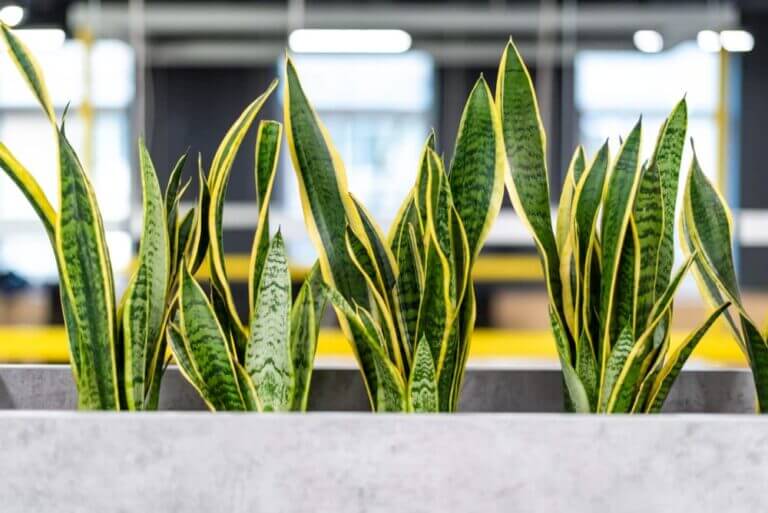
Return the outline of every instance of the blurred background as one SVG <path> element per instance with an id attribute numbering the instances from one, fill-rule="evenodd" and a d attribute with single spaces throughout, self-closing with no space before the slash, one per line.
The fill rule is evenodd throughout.
<path id="1" fill-rule="evenodd" d="M 0 0 L 0 19 L 17 29 L 41 62 L 59 116 L 69 103 L 68 132 L 94 183 L 104 218 L 118 289 L 126 284 L 136 250 L 141 219 L 136 140 L 145 137 L 163 184 L 178 156 L 189 148 L 192 157 L 185 173 L 193 177 L 198 151 L 207 167 L 223 134 L 245 106 L 281 74 L 286 47 L 293 53 L 305 90 L 328 129 L 346 164 L 350 187 L 386 229 L 415 177 L 419 151 L 432 126 L 437 130 L 439 150 L 450 160 L 459 119 L 468 92 L 481 73 L 495 88 L 497 62 L 509 36 L 513 37 L 532 72 L 548 137 L 548 157 L 552 203 L 559 197 L 564 171 L 577 144 L 583 144 L 590 155 L 608 137 L 615 152 L 619 140 L 643 113 L 644 156 L 649 158 L 661 120 L 685 94 L 689 104 L 689 131 L 704 169 L 726 195 L 735 212 L 739 274 L 750 310 L 760 319 L 768 308 L 768 184 L 765 179 L 762 130 L 768 105 L 768 2 L 761 0 L 629 0 L 367 1 L 288 0 L 284 1 L 142 0 L 116 1 Z M 479 297 L 478 330 L 471 350 L 476 362 L 516 361 L 547 364 L 557 361 L 548 328 L 544 283 L 532 240 L 506 200 L 475 271 Z M 58 299 L 56 267 L 49 243 L 33 211 L 8 178 L 0 176 L 0 361 L 66 361 L 67 354 Z M 4 51 L 0 59 L 0 138 L 35 175 L 52 198 L 57 195 L 55 148 L 48 125 Z M 253 134 L 249 135 L 233 169 L 224 216 L 226 260 L 235 295 L 245 304 L 248 257 L 257 217 L 253 179 Z M 271 214 L 287 240 L 294 279 L 299 280 L 316 258 L 305 232 L 292 164 L 283 150 Z M 742 365 L 743 359 L 722 327 L 713 329 L 694 355 L 698 365 Z M 683 287 L 676 302 L 674 327 L 677 338 L 703 319 L 705 312 L 692 281 Z M 330 314 L 320 340 L 321 358 L 350 359 L 350 353 Z M 260 117 L 282 119 L 282 92 L 272 97 Z M 688 147 L 682 173 L 687 173 L 692 150 Z"/>

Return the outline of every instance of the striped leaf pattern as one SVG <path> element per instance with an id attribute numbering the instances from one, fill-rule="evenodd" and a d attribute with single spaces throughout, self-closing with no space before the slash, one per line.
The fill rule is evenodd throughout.
<path id="1" fill-rule="evenodd" d="M 432 357 L 426 339 L 422 338 L 417 345 L 414 358 L 414 366 L 409 378 L 407 394 L 408 394 L 409 411 L 420 413 L 433 413 L 438 411 L 439 404 L 436 371 Z"/>
<path id="2" fill-rule="evenodd" d="M 142 410 L 144 399 L 148 394 L 148 387 L 159 358 L 158 349 L 164 337 L 165 306 L 170 272 L 170 246 L 165 204 L 155 170 L 148 152 L 141 140 L 139 146 L 142 190 L 143 194 L 143 224 L 137 269 L 129 284 L 122 310 L 122 330 L 124 357 L 124 375 L 127 407 L 132 410 Z"/>
<path id="3" fill-rule="evenodd" d="M 115 351 L 115 295 L 103 224 L 92 187 L 75 154 L 62 132 L 59 132 L 59 149 L 60 211 L 56 226 L 56 250 L 61 260 L 62 284 L 74 314 L 73 319 L 76 325 L 79 366 L 80 404 L 85 409 L 119 409 L 116 356 Z"/>
<path id="4" fill-rule="evenodd" d="M 186 339 L 193 364 L 207 392 L 214 410 L 245 410 L 244 398 L 241 392 L 228 340 L 204 291 L 192 276 L 184 265 L 181 272 L 180 303 L 180 324 L 182 336 Z"/>
<path id="5" fill-rule="evenodd" d="M 238 331 L 238 336 L 244 336 L 244 328 L 239 317 L 228 281 L 224 262 L 222 221 L 224 201 L 230 173 L 234 159 L 246 134 L 250 128 L 256 116 L 267 99 L 277 86 L 277 82 L 273 81 L 264 93 L 248 105 L 231 127 L 221 142 L 214 156 L 208 178 L 208 188 L 210 192 L 210 207 L 208 211 L 207 227 L 210 239 L 209 249 L 209 262 L 211 266 L 212 281 L 223 297 L 228 317 L 228 323 Z"/>
<path id="6" fill-rule="evenodd" d="M 279 231 L 270 244 L 261 278 L 250 324 L 250 331 L 245 353 L 245 367 L 252 380 L 265 411 L 289 411 L 293 401 L 294 372 L 293 362 L 289 340 L 291 323 L 290 316 L 291 294 L 291 284 L 284 244 Z"/>
<path id="7" fill-rule="evenodd" d="M 323 277 L 330 287 L 331 301 L 357 356 L 373 411 L 408 411 L 413 408 L 406 389 L 416 382 L 421 390 L 424 375 L 433 372 L 435 393 L 428 407 L 450 412 L 457 408 L 476 311 L 471 269 L 501 205 L 506 158 L 501 119 L 486 81 L 481 76 L 470 93 L 462 115 L 449 172 L 436 150 L 436 137 L 433 131 L 428 137 L 418 163 L 414 186 L 404 200 L 386 239 L 363 204 L 352 197 L 348 190 L 344 167 L 328 135 L 305 95 L 292 60 L 286 59 L 285 125 L 307 226 L 319 256 Z M 428 353 L 432 372 L 424 359 Z"/>
<path id="8" fill-rule="evenodd" d="M 565 176 L 554 232 L 550 214 L 544 133 L 530 76 L 515 45 L 510 41 L 501 58 L 496 95 L 508 161 L 506 183 L 515 210 L 530 230 L 542 260 L 549 295 L 552 329 L 563 373 L 566 409 L 606 413 L 659 412 L 670 386 L 693 348 L 720 315 L 724 315 L 744 350 L 757 362 L 768 356 L 768 346 L 740 305 L 730 245 L 731 220 L 724 203 L 694 163 L 686 188 L 681 238 L 686 253 L 699 255 L 690 259 L 673 275 L 674 245 L 674 219 L 684 139 L 687 127 L 687 104 L 683 98 L 662 124 L 650 161 L 641 165 L 641 121 L 622 139 L 617 158 L 610 162 L 607 140 L 590 161 L 578 147 Z M 668 354 L 674 293 L 691 266 L 714 311 L 676 353 Z M 726 311 L 726 299 L 740 309 L 741 325 Z M 757 374 L 758 389 L 768 381 Z"/>
<path id="9" fill-rule="evenodd" d="M 731 244 L 733 227 L 731 212 L 722 196 L 707 178 L 700 166 L 694 151 L 694 158 L 687 180 L 683 201 L 683 211 L 681 223 L 683 228 L 682 240 L 684 250 L 695 255 L 696 262 L 695 273 L 701 294 L 710 305 L 716 306 L 727 301 L 733 304 L 738 315 L 738 322 L 726 311 L 724 315 L 736 341 L 744 353 L 751 368 L 756 390 L 758 412 L 763 413 L 768 411 L 768 334 L 762 333 L 744 308 L 737 280 Z"/>
<path id="10" fill-rule="evenodd" d="M 275 121 L 266 120 L 261 122 L 258 129 L 255 153 L 255 173 L 256 193 L 259 204 L 259 218 L 251 255 L 249 282 L 249 292 L 250 304 L 255 304 L 257 297 L 257 290 L 269 246 L 269 207 L 276 174 L 280 143 L 282 135 L 282 125 Z"/>

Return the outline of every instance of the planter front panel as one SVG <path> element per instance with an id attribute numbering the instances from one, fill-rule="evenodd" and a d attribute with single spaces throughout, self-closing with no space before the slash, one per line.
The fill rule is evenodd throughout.
<path id="1" fill-rule="evenodd" d="M 536 413 L 561 412 L 563 408 L 561 373 L 555 369 L 505 369 L 469 368 L 462 393 L 461 410 L 465 412 L 527 412 Z M 673 388 L 665 406 L 666 412 L 753 413 L 755 404 L 754 387 L 750 373 L 745 370 L 702 370 L 683 372 Z M 76 394 L 69 367 L 65 365 L 0 365 L 0 409 L 71 410 L 76 408 Z M 367 411 L 369 407 L 359 372 L 352 368 L 319 368 L 314 371 L 309 406 L 312 411 Z M 205 409 L 204 404 L 176 368 L 171 366 L 164 377 L 161 392 L 160 409 L 181 411 Z"/>
<path id="2" fill-rule="evenodd" d="M 3 513 L 70 511 L 102 513 L 131 511 L 200 513 L 309 512 L 523 512 L 544 511 L 577 513 L 663 511 L 765 511 L 768 506 L 768 420 L 757 416 L 605 416 L 480 414 L 427 416 L 338 414 L 268 415 L 180 413 L 140 414 L 81 414 L 70 412 L 7 412 L 0 415 L 0 493 Z"/>

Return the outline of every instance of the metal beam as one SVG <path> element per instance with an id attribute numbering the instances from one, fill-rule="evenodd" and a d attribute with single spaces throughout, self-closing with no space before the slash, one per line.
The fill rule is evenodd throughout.
<path id="1" fill-rule="evenodd" d="M 401 28 L 417 36 L 429 34 L 452 35 L 481 34 L 485 35 L 502 34 L 536 35 L 537 31 L 559 32 L 565 26 L 579 34 L 611 35 L 619 33 L 631 33 L 638 29 L 656 29 L 667 35 L 693 33 L 702 28 L 720 29 L 735 26 L 739 22 L 737 10 L 730 4 L 723 3 L 718 5 L 654 5 L 652 9 L 645 6 L 612 5 L 582 6 L 575 12 L 558 7 L 542 8 L 533 6 L 459 5 L 442 8 L 432 5 L 360 6 L 356 4 L 308 7 L 303 15 L 304 26 L 315 28 Z M 146 5 L 144 12 L 144 29 L 148 37 L 171 36 L 191 37 L 221 33 L 263 37 L 284 36 L 292 21 L 289 12 L 285 7 L 220 3 L 153 3 Z M 127 37 L 130 22 L 127 5 L 103 4 L 96 17 L 94 31 L 98 37 Z M 75 30 L 89 24 L 88 3 L 73 4 L 68 13 L 68 24 Z"/>

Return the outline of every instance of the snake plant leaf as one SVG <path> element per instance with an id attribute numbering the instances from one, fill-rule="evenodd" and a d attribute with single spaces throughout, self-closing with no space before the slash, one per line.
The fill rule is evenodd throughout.
<path id="1" fill-rule="evenodd" d="M 739 292 L 731 246 L 732 220 L 724 200 L 704 174 L 695 153 L 687 181 L 684 199 L 684 209 L 685 221 L 694 246 L 699 252 L 713 278 L 721 289 L 735 305 L 743 310 Z"/>
<path id="2" fill-rule="evenodd" d="M 234 361 L 239 387 L 243 396 L 245 408 L 248 411 L 256 411 L 261 412 L 265 411 L 261 403 L 254 384 L 244 367 L 238 362 Z"/>
<path id="3" fill-rule="evenodd" d="M 395 361 L 399 370 L 405 371 L 403 356 L 397 329 L 393 317 L 393 310 L 381 292 L 382 283 L 380 275 L 373 256 L 370 252 L 370 247 L 367 247 L 347 226 L 346 237 L 347 249 L 354 264 L 360 272 L 368 287 L 369 293 L 383 332 L 384 347 L 388 356 Z"/>
<path id="4" fill-rule="evenodd" d="M 62 260 L 56 248 L 55 235 L 55 227 L 57 220 L 57 215 L 47 197 L 38 183 L 31 174 L 13 155 L 4 145 L 0 142 L 0 166 L 17 186 L 27 199 L 43 224 L 50 241 L 56 257 L 57 266 L 60 277 L 62 273 Z M 65 290 L 60 288 L 60 298 L 70 352 L 71 366 L 75 382 L 81 390 L 79 376 L 80 360 L 77 328 L 74 308 Z"/>
<path id="5" fill-rule="evenodd" d="M 713 307 L 726 302 L 723 295 L 710 270 L 708 265 L 702 256 L 699 253 L 692 266 L 692 273 L 702 296 L 707 304 Z M 680 217 L 680 241 L 683 252 L 687 257 L 697 251 L 701 252 L 695 248 L 691 236 L 690 229 L 686 220 L 689 216 L 687 202 L 683 201 L 683 213 Z M 726 325 L 744 354 L 747 354 L 746 344 L 734 317 L 728 309 L 722 315 L 726 321 Z"/>
<path id="6" fill-rule="evenodd" d="M 398 271 L 397 264 L 393 254 L 390 248 L 387 244 L 382 232 L 371 214 L 362 203 L 357 200 L 354 196 L 350 195 L 356 211 L 360 218 L 362 227 L 370 247 L 371 253 L 378 269 L 383 283 L 384 291 L 389 292 L 394 288 Z"/>
<path id="7" fill-rule="evenodd" d="M 51 123 L 56 126 L 56 120 L 54 110 L 39 64 L 27 47 L 14 33 L 6 24 L 0 22 L 0 29 L 9 51 L 10 56 L 24 77 L 29 86 Z"/>
<path id="8" fill-rule="evenodd" d="M 50 202 L 39 184 L 31 174 L 13 155 L 6 146 L 0 143 L 0 165 L 7 175 L 17 186 L 27 199 L 42 222 L 47 234 L 52 241 L 54 238 L 54 230 L 57 216 Z"/>
<path id="9" fill-rule="evenodd" d="M 667 329 L 664 338 L 660 345 L 657 349 L 650 348 L 643 364 L 641 380 L 635 395 L 630 413 L 641 413 L 646 412 L 646 406 L 654 383 L 661 372 L 666 357 L 669 351 L 670 341 L 670 335 Z"/>
<path id="10" fill-rule="evenodd" d="M 639 256 L 638 260 L 640 276 L 638 281 L 637 302 L 637 324 L 641 326 L 645 324 L 646 319 L 655 300 L 656 290 L 656 278 L 658 257 L 664 229 L 664 207 L 661 189 L 661 179 L 658 167 L 652 163 L 643 170 L 636 198 L 633 215 L 637 227 L 639 248 Z"/>
<path id="11" fill-rule="evenodd" d="M 171 355 L 167 356 L 168 352 L 168 346 L 166 338 L 162 337 L 158 346 L 157 355 L 165 358 L 164 362 L 160 357 L 152 365 L 149 384 L 146 388 L 146 393 L 144 401 L 144 407 L 145 411 L 155 411 L 159 409 L 160 395 L 160 389 L 163 378 L 172 358 Z"/>
<path id="12" fill-rule="evenodd" d="M 599 369 L 593 347 L 588 334 L 588 330 L 584 329 L 580 334 L 576 348 L 576 362 L 574 370 L 579 380 L 582 384 L 588 397 L 589 407 L 589 411 L 596 411 L 597 405 L 599 385 Z"/>
<path id="13" fill-rule="evenodd" d="M 377 377 L 377 385 L 376 412 L 402 412 L 407 411 L 407 405 L 405 385 L 401 374 L 395 366 L 391 362 L 382 348 L 383 339 L 375 340 L 372 331 L 366 330 L 367 336 L 363 338 L 369 345 L 370 353 L 372 355 Z"/>
<path id="14" fill-rule="evenodd" d="M 316 350 L 318 333 L 318 322 L 315 317 L 316 313 L 311 281 L 311 275 L 302 286 L 291 310 L 290 319 L 290 350 L 292 358 L 294 377 L 294 392 L 291 407 L 291 411 L 306 411 L 314 359 Z"/>
<path id="15" fill-rule="evenodd" d="M 122 319 L 124 358 L 124 380 L 127 405 L 130 410 L 143 410 L 143 400 L 154 369 L 151 364 L 157 346 L 163 338 L 165 310 L 170 269 L 170 246 L 167 228 L 165 204 L 154 166 L 144 143 L 139 141 L 139 150 L 143 204 L 143 223 L 137 268 L 129 284 L 122 312 Z"/>
<path id="16" fill-rule="evenodd" d="M 497 77 L 496 105 L 500 112 L 505 148 L 508 164 L 505 178 L 506 186 L 516 213 L 530 229 L 542 260 L 549 297 L 555 306 L 555 314 L 562 318 L 563 311 L 559 271 L 560 267 L 550 210 L 549 188 L 546 161 L 546 146 L 545 135 L 531 78 L 527 68 L 511 38 L 502 55 Z"/>
<path id="17" fill-rule="evenodd" d="M 687 127 L 687 103 L 684 97 L 675 107 L 663 127 L 651 165 L 657 168 L 660 176 L 663 207 L 663 233 L 659 247 L 656 276 L 656 296 L 662 294 L 669 281 L 674 259 L 674 228 L 678 186 L 681 163 Z"/>
<path id="18" fill-rule="evenodd" d="M 208 249 L 210 237 L 208 230 L 208 221 L 210 206 L 210 193 L 205 175 L 202 167 L 201 156 L 198 154 L 198 197 L 197 204 L 195 208 L 195 217 L 193 234 L 186 252 L 186 258 L 190 265 L 190 270 L 193 274 L 199 269 L 205 259 Z"/>
<path id="19" fill-rule="evenodd" d="M 241 333 L 245 331 L 240 320 L 228 282 L 224 259 L 222 222 L 224 201 L 233 162 L 245 135 L 250 128 L 256 116 L 265 102 L 277 85 L 277 81 L 273 81 L 264 93 L 248 105 L 223 138 L 214 156 L 207 182 L 210 189 L 210 207 L 207 223 L 210 236 L 209 253 L 209 263 L 211 267 L 211 281 L 217 287 L 224 297 L 230 321 Z"/>
<path id="20" fill-rule="evenodd" d="M 174 250 L 175 260 L 171 260 L 173 272 L 171 276 L 175 277 L 177 273 L 187 249 L 194 235 L 196 208 L 192 206 L 177 223 L 178 227 L 175 231 L 176 235 L 174 240 L 170 241 L 174 244 L 176 249 Z"/>
<path id="21" fill-rule="evenodd" d="M 425 264 L 425 277 L 424 290 L 430 292 L 422 294 L 417 323 L 416 334 L 416 339 L 426 338 L 429 343 L 435 363 L 438 364 L 444 339 L 448 334 L 450 327 L 448 321 L 454 315 L 451 286 L 451 275 L 452 271 L 450 263 L 439 242 L 434 223 L 428 222 L 430 226 L 427 235 L 428 245 L 427 256 Z"/>
<path id="22" fill-rule="evenodd" d="M 406 343 L 410 348 L 414 342 L 420 300 L 423 276 L 421 257 L 416 246 L 412 241 L 412 237 L 418 240 L 424 239 L 415 233 L 419 227 L 418 214 L 415 204 L 412 199 L 407 206 L 404 217 L 408 222 L 401 223 L 396 237 L 392 242 L 392 249 L 397 260 L 398 274 L 396 284 L 396 291 L 399 301 L 403 322 L 406 332 Z"/>
<path id="23" fill-rule="evenodd" d="M 257 299 L 250 322 L 250 332 L 245 352 L 245 367 L 255 386 L 264 411 L 290 411 L 293 400 L 295 378 L 290 340 L 290 327 L 291 283 L 284 243 L 279 230 L 270 244 L 257 293 Z"/>
<path id="24" fill-rule="evenodd" d="M 377 299 L 377 303 L 386 303 L 387 309 L 381 315 L 384 319 L 389 332 L 394 359 L 399 368 L 405 371 L 411 362 L 412 354 L 411 340 L 405 322 L 405 315 L 399 292 L 396 288 L 399 270 L 394 256 L 385 239 L 381 230 L 363 204 L 352 196 L 353 203 L 361 221 L 363 229 L 369 245 L 370 255 L 376 267 L 378 280 L 381 291 L 381 299 Z M 374 293 L 374 299 L 378 298 Z"/>
<path id="25" fill-rule="evenodd" d="M 601 410 L 610 413 L 628 413 L 632 407 L 637 398 L 636 392 L 642 383 L 641 372 L 648 361 L 649 353 L 652 349 L 653 338 L 660 323 L 665 319 L 672 305 L 672 298 L 685 272 L 690 266 L 690 260 L 678 271 L 662 297 L 653 308 L 651 315 L 651 321 L 634 343 L 626 357 L 623 361 L 620 373 L 614 379 L 612 371 L 608 373 L 606 380 L 613 380 L 613 384 L 604 383 L 610 392 L 607 404 L 602 403 L 606 396 L 601 396 Z M 619 354 L 618 358 L 623 358 L 623 354 Z"/>
<path id="26" fill-rule="evenodd" d="M 616 288 L 620 259 L 625 238 L 640 177 L 640 169 L 638 159 L 641 135 L 641 121 L 638 121 L 626 139 L 620 150 L 607 182 L 603 208 L 604 215 L 602 221 L 600 239 L 602 243 L 602 263 L 603 277 L 600 294 L 600 317 L 602 321 L 600 349 L 601 373 L 601 381 L 605 382 L 605 375 L 607 363 L 611 349 L 612 323 L 615 317 L 616 299 Z"/>
<path id="27" fill-rule="evenodd" d="M 417 413 L 434 413 L 438 412 L 439 403 L 436 371 L 429 347 L 428 342 L 423 337 L 417 345 L 415 351 L 413 368 L 409 376 L 407 392 L 408 406 L 408 410 Z"/>
<path id="28" fill-rule="evenodd" d="M 608 413 L 629 413 L 636 397 L 635 394 L 640 385 L 642 378 L 642 369 L 647 352 L 649 348 L 651 339 L 649 335 L 638 340 L 626 358 L 620 373 L 617 377 L 607 404 L 604 411 Z"/>
<path id="29" fill-rule="evenodd" d="M 471 255 L 466 233 L 461 219 L 455 207 L 451 211 L 451 218 L 452 250 L 453 260 L 451 264 L 454 277 L 452 278 L 456 289 L 453 305 L 453 316 L 449 321 L 450 331 L 441 346 L 440 358 L 437 365 L 439 394 L 441 398 L 440 407 L 441 411 L 455 411 L 456 404 L 455 399 L 458 395 L 457 389 L 462 378 L 461 374 L 464 369 L 459 367 L 459 363 L 463 358 L 462 347 L 467 341 L 462 338 L 469 335 L 474 326 L 458 326 L 457 321 L 467 319 L 460 314 L 467 288 L 472 288 L 470 274 L 470 261 Z"/>
<path id="30" fill-rule="evenodd" d="M 573 201 L 578 177 L 582 176 L 586 167 L 584 150 L 582 146 L 578 146 L 572 157 L 564 180 L 557 213 L 556 224 L 556 244 L 561 254 L 570 232 L 572 221 L 572 210 L 574 205 Z"/>
<path id="31" fill-rule="evenodd" d="M 574 252 L 578 275 L 586 275 L 585 262 L 591 239 L 596 232 L 597 220 L 597 213 L 602 200 L 609 162 L 609 151 L 607 140 L 598 151 L 588 169 L 577 183 L 573 200 L 574 207 L 572 216 L 574 224 L 573 228 L 575 245 Z"/>
<path id="32" fill-rule="evenodd" d="M 320 269 L 319 262 L 316 261 L 311 268 L 304 281 L 308 283 L 312 297 L 314 310 L 315 328 L 318 331 L 326 310 L 328 299 L 325 293 L 326 287 L 323 281 L 322 274 Z"/>
<path id="33" fill-rule="evenodd" d="M 677 378 L 685 363 L 700 341 L 712 325 L 718 318 L 731 304 L 727 302 L 721 305 L 714 311 L 709 316 L 704 323 L 688 335 L 681 345 L 677 347 L 673 353 L 669 355 L 660 373 L 656 378 L 647 402 L 646 412 L 650 413 L 655 413 L 660 412 L 672 386 Z"/>
<path id="34" fill-rule="evenodd" d="M 246 340 L 235 336 L 236 329 L 231 323 L 225 300 L 222 294 L 215 285 L 211 284 L 209 292 L 209 298 L 213 312 L 221 327 L 229 348 L 234 360 L 242 362 L 244 359 Z"/>
<path id="35" fill-rule="evenodd" d="M 649 325 L 658 324 L 667 311 L 671 306 L 675 294 L 686 273 L 691 266 L 696 256 L 695 254 L 688 257 L 681 267 L 676 271 L 664 292 L 654 305 L 649 316 Z"/>
<path id="36" fill-rule="evenodd" d="M 578 413 L 590 413 L 590 401 L 589 396 L 585 387 L 571 363 L 570 354 L 568 347 L 569 344 L 565 328 L 551 306 L 549 307 L 550 320 L 561 365 L 565 390 L 565 397 L 566 409 Z"/>
<path id="37" fill-rule="evenodd" d="M 343 164 L 326 131 L 304 93 L 293 62 L 287 57 L 284 101 L 286 133 L 294 169 L 296 173 L 305 220 L 310 237 L 318 254 L 324 280 L 331 286 L 338 290 L 344 299 L 366 308 L 370 307 L 367 286 L 346 250 L 345 233 L 348 224 L 357 235 L 362 232 L 361 222 L 348 193 L 346 176 Z M 370 357 L 367 341 L 355 337 L 342 314 L 340 323 L 343 330 L 353 340 L 355 352 L 360 363 L 372 404 L 376 399 L 376 370 Z"/>
<path id="38" fill-rule="evenodd" d="M 88 409 L 118 409 L 119 404 L 115 347 L 115 306 L 114 287 L 103 225 L 93 189 L 72 148 L 63 133 L 59 130 L 59 171 L 61 212 L 55 228 L 57 252 L 61 258 L 62 281 L 77 329 L 81 405 Z"/>
<path id="39" fill-rule="evenodd" d="M 465 376 L 466 365 L 468 360 L 471 343 L 471 338 L 474 328 L 477 314 L 475 290 L 473 285 L 469 283 L 459 312 L 458 322 L 459 336 L 458 356 L 451 405 L 458 405 L 459 398 L 463 384 Z"/>
<path id="40" fill-rule="evenodd" d="M 191 180 L 186 182 L 182 187 L 181 182 L 181 175 L 187 159 L 187 153 L 184 153 L 177 161 L 172 170 L 165 190 L 164 201 L 166 212 L 167 230 L 170 243 L 170 276 L 176 276 L 178 269 L 189 233 L 183 238 L 184 244 L 179 243 L 180 234 L 179 231 L 182 227 L 182 223 L 179 222 L 179 205 L 181 198 L 191 182 Z M 188 228 L 191 228 L 191 220 Z"/>
<path id="41" fill-rule="evenodd" d="M 768 413 L 768 346 L 756 326 L 744 314 L 739 315 L 745 340 L 748 360 L 751 368 L 757 396 L 757 413 Z"/>
<path id="42" fill-rule="evenodd" d="M 173 323 L 169 323 L 166 332 L 169 347 L 178 366 L 180 371 L 185 378 L 196 390 L 211 411 L 215 410 L 210 395 L 202 378 L 193 362 L 191 352 L 186 340 L 182 334 L 181 328 Z"/>
<path id="43" fill-rule="evenodd" d="M 425 142 L 420 159 L 420 161 L 415 188 L 415 193 L 414 197 L 416 210 L 419 215 L 419 222 L 422 232 L 426 231 L 427 213 L 427 197 L 429 193 L 429 163 L 432 153 L 436 151 L 436 136 L 434 131 L 432 131 Z"/>
<path id="44" fill-rule="evenodd" d="M 191 274 L 185 262 L 182 266 L 179 295 L 180 299 L 180 325 L 182 337 L 187 341 L 190 359 L 204 384 L 214 410 L 221 411 L 245 411 L 245 403 L 239 385 L 234 362 L 231 355 L 228 340 L 203 290 Z"/>
<path id="45" fill-rule="evenodd" d="M 42 221 L 54 249 L 59 275 L 63 276 L 63 258 L 57 247 L 55 231 L 58 219 L 44 193 L 32 176 L 12 155 L 4 146 L 0 145 L 0 164 L 28 199 Z M 26 47 L 5 24 L 0 23 L 0 31 L 7 44 L 12 59 L 30 87 L 55 130 L 58 141 L 62 136 L 56 124 L 53 107 L 44 82 L 42 73 L 36 60 Z M 78 398 L 79 406 L 85 408 L 99 407 L 91 404 L 96 384 L 90 375 L 80 379 L 81 358 L 80 353 L 79 328 L 77 324 L 77 313 L 69 293 L 62 286 L 60 293 L 62 307 L 70 348 L 73 375 L 79 391 L 83 391 Z M 91 393 L 84 392 L 87 388 Z"/>
<path id="46" fill-rule="evenodd" d="M 364 241 L 364 236 L 355 233 L 350 226 L 347 226 L 345 233 L 345 244 L 350 258 L 366 281 L 369 289 L 374 289 L 379 296 L 383 296 L 386 292 L 385 287 L 379 267 L 372 251 L 372 247 Z"/>
<path id="47" fill-rule="evenodd" d="M 579 329 L 578 324 L 578 316 L 576 315 L 578 298 L 577 299 L 578 283 L 578 276 L 576 272 L 576 262 L 574 257 L 573 238 L 567 237 L 560 252 L 560 279 L 562 286 L 562 296 L 563 312 L 566 326 L 572 336 L 576 337 Z"/>
<path id="48" fill-rule="evenodd" d="M 181 196 L 180 192 L 181 188 L 181 178 L 188 156 L 188 152 L 184 152 L 179 158 L 172 169 L 164 194 L 164 202 L 166 210 L 167 227 L 169 239 L 173 240 L 173 235 L 177 227 L 177 216 L 179 201 Z"/>
<path id="49" fill-rule="evenodd" d="M 505 155 L 500 120 L 490 89 L 482 75 L 477 81 L 469 95 L 460 121 L 454 154 L 449 173 L 449 180 L 454 204 L 464 225 L 470 251 L 470 259 L 474 260 L 479 252 L 492 223 L 496 218 L 500 209 L 504 185 Z"/>
<path id="50" fill-rule="evenodd" d="M 621 254 L 616 276 L 615 297 L 615 311 L 612 326 L 611 340 L 615 340 L 619 326 L 630 326 L 633 336 L 636 332 L 636 313 L 638 296 L 640 269 L 640 243 L 637 226 L 632 216 L 630 216 L 630 222 L 626 231 L 624 243 L 621 249 Z"/>
<path id="51" fill-rule="evenodd" d="M 270 243 L 269 236 L 269 207 L 276 174 L 279 152 L 279 147 L 282 136 L 282 125 L 277 121 L 265 120 L 258 125 L 255 153 L 255 175 L 256 191 L 259 207 L 259 216 L 257 228 L 253 243 L 249 268 L 249 295 L 251 308 L 256 302 L 257 289 Z"/>
<path id="52" fill-rule="evenodd" d="M 629 326 L 624 326 L 611 350 L 603 371 L 603 375 L 601 380 L 602 386 L 599 393 L 598 408 L 599 413 L 607 411 L 608 402 L 619 377 L 635 347 L 635 340 Z"/>
<path id="53" fill-rule="evenodd" d="M 410 223 L 415 225 L 419 233 L 423 233 L 426 220 L 426 197 L 427 191 L 429 150 L 436 151 L 436 136 L 433 129 L 424 144 L 420 155 L 415 184 L 401 205 L 390 228 L 387 239 L 393 252 L 395 252 L 395 246 L 396 238 L 402 233 L 404 224 Z"/>
<path id="54" fill-rule="evenodd" d="M 374 369 L 373 383 L 376 394 L 369 397 L 375 411 L 384 412 L 388 411 L 397 412 L 406 411 L 406 400 L 405 385 L 402 378 L 397 369 L 389 360 L 383 349 L 385 343 L 380 332 L 373 323 L 366 324 L 360 316 L 336 289 L 326 288 L 325 293 L 329 300 L 336 308 L 338 313 L 345 318 L 355 340 L 361 340 L 365 345 L 366 351 L 358 355 L 359 359 L 369 366 Z M 358 311 L 366 311 L 364 310 L 358 306 Z"/>

